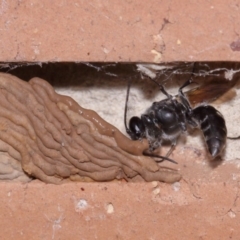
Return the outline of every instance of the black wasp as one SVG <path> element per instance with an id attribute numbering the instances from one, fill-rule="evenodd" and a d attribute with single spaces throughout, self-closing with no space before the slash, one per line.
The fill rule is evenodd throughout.
<path id="1" fill-rule="evenodd" d="M 158 85 L 160 90 L 166 97 L 166 99 L 153 103 L 151 107 L 140 117 L 135 116 L 130 119 L 129 123 L 129 127 L 127 127 L 126 119 L 127 105 L 130 88 L 130 84 L 129 83 L 127 94 L 125 108 L 125 114 L 124 118 L 126 131 L 128 133 L 132 140 L 139 140 L 146 138 L 149 143 L 149 152 L 142 153 L 149 156 L 158 157 L 164 160 L 174 161 L 168 158 L 174 149 L 177 143 L 177 140 L 181 134 L 186 133 L 189 127 L 192 128 L 198 128 L 201 130 L 205 140 L 208 151 L 213 159 L 221 155 L 226 145 L 227 131 L 225 121 L 221 113 L 212 106 L 207 104 L 203 104 L 196 107 L 192 108 L 187 98 L 183 92 L 183 88 L 193 83 L 192 77 L 179 88 L 177 96 L 173 96 L 168 93 L 163 86 L 153 79 L 152 80 Z M 165 142 L 171 143 L 171 147 L 165 157 L 161 156 L 156 156 L 151 153 Z"/>

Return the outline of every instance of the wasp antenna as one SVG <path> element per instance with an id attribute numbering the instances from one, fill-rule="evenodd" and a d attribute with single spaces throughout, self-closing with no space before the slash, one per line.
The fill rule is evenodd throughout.
<path id="1" fill-rule="evenodd" d="M 145 156 L 154 157 L 155 158 L 159 158 L 163 160 L 159 160 L 155 162 L 163 162 L 165 160 L 171 162 L 175 164 L 178 164 L 176 161 L 167 157 L 159 155 L 157 155 L 144 151 L 143 154 Z"/>

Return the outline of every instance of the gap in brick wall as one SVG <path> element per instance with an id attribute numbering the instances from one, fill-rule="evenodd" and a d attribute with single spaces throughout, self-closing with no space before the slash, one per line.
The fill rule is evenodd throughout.
<path id="1" fill-rule="evenodd" d="M 226 121 L 229 136 L 240 136 L 240 115 L 238 112 L 240 101 L 239 79 L 240 73 L 240 63 L 236 62 L 198 62 L 194 64 L 193 62 L 174 62 L 161 64 L 143 63 L 107 63 L 85 62 L 76 63 L 72 62 L 30 63 L 18 63 L 0 63 L 0 71 L 12 74 L 26 81 L 34 77 L 39 77 L 45 79 L 52 85 L 58 93 L 70 96 L 79 103 L 82 107 L 94 110 L 104 119 L 118 128 L 125 134 L 124 119 L 124 110 L 128 81 L 132 81 L 128 105 L 128 119 L 133 116 L 140 116 L 151 106 L 154 101 L 159 101 L 165 97 L 159 90 L 155 83 L 150 79 L 154 79 L 165 86 L 166 90 L 172 95 L 176 94 L 181 84 L 192 75 L 194 79 L 199 85 L 190 85 L 186 91 L 200 86 L 201 97 L 199 104 L 205 103 L 213 104 L 223 115 Z M 225 158 L 229 160 L 238 158 L 240 154 L 238 141 L 228 141 Z M 193 135 L 187 137 L 186 146 L 190 145 L 195 147 L 204 149 L 204 142 L 200 138 Z M 224 101 L 220 97 L 229 91 L 230 95 Z M 221 99 L 218 102 L 214 102 L 215 98 Z M 193 100 L 199 98 L 194 95 Z M 201 88 L 202 84 L 205 88 Z"/>

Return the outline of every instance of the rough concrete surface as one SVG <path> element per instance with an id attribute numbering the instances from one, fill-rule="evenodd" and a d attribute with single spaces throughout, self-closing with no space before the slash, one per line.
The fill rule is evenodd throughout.
<path id="1" fill-rule="evenodd" d="M 192 173 L 188 173 L 182 181 L 171 185 L 157 182 L 145 183 L 127 183 L 123 182 L 101 183 L 81 183 L 56 185 L 46 184 L 37 181 L 26 184 L 10 184 L 0 183 L 0 202 L 1 216 L 0 235 L 1 239 L 110 239 L 154 239 L 158 240 L 173 239 L 239 239 L 239 223 L 240 219 L 239 210 L 239 169 L 234 168 L 231 164 L 219 167 L 218 171 L 214 171 L 198 162 L 194 162 L 194 155 L 188 162 L 184 161 L 184 168 L 195 166 Z"/>
<path id="2" fill-rule="evenodd" d="M 213 60 L 217 61 L 226 60 L 234 61 L 239 59 L 239 34 L 238 24 L 240 20 L 240 11 L 238 1 L 234 0 L 194 1 L 160 1 L 156 0 L 144 1 L 126 1 L 122 3 L 115 1 L 73 1 L 23 0 L 19 1 L 9 0 L 0 0 L 0 31 L 1 35 L 0 48 L 0 61 L 124 61 L 141 61 L 145 62 Z"/>

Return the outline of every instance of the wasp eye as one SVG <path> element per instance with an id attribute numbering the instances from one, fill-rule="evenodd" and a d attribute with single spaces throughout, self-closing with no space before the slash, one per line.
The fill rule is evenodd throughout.
<path id="1" fill-rule="evenodd" d="M 129 128 L 132 133 L 131 139 L 132 138 L 133 140 L 137 140 L 142 137 L 143 137 L 145 131 L 145 127 L 142 121 L 139 117 L 132 117 L 129 122 Z"/>

